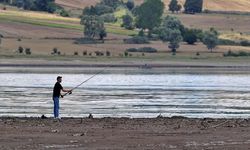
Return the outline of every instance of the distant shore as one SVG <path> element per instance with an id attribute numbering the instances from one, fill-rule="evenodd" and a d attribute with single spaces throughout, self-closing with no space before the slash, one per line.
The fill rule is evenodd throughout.
<path id="1" fill-rule="evenodd" d="M 212 74 L 250 74 L 250 64 L 223 62 L 225 63 L 207 62 L 188 62 L 160 61 L 153 62 L 149 61 L 130 61 L 132 62 L 114 61 L 99 62 L 91 61 L 52 61 L 42 60 L 26 59 L 22 60 L 4 59 L 0 61 L 0 73 L 95 73 L 99 70 L 105 70 L 104 73 L 160 73 L 189 73 Z"/>
<path id="2" fill-rule="evenodd" d="M 131 149 L 135 150 L 146 149 L 152 149 L 156 150 L 165 149 L 213 149 L 242 150 L 250 148 L 250 119 L 211 119 L 207 118 L 203 119 L 190 119 L 181 117 L 163 118 L 159 118 L 146 119 L 144 118 L 133 119 L 127 118 L 101 118 L 97 119 L 81 118 L 63 118 L 60 120 L 55 120 L 51 118 L 42 119 L 40 118 L 0 118 L 0 149 L 75 149 L 116 149 L 120 150 L 125 149 Z"/>

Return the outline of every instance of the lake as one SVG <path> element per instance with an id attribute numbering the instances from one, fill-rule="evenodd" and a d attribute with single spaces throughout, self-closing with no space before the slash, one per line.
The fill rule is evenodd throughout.
<path id="1" fill-rule="evenodd" d="M 156 117 L 160 114 L 165 117 L 178 116 L 182 116 L 194 118 L 202 118 L 206 117 L 217 118 L 250 118 L 250 76 L 245 74 L 240 75 L 238 74 L 231 75 L 225 74 L 168 74 L 100 74 L 83 85 L 79 88 L 73 91 L 73 94 L 60 99 L 60 112 L 62 117 L 86 117 L 90 112 L 96 117 L 140 117 L 147 118 Z M 53 110 L 52 91 L 57 74 L 41 74 L 1 73 L 0 76 L 0 116 L 37 117 L 42 115 L 53 116 Z M 62 74 L 63 78 L 62 84 L 64 88 L 73 88 L 91 76 L 93 74 Z"/>

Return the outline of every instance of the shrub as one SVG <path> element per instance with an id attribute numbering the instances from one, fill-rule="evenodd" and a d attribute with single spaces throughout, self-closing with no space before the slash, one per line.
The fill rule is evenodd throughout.
<path id="1" fill-rule="evenodd" d="M 103 56 L 104 55 L 103 52 L 97 51 L 95 51 L 95 55 L 98 56 Z"/>
<path id="2" fill-rule="evenodd" d="M 137 36 L 133 37 L 129 39 L 124 39 L 124 43 L 129 44 L 148 44 L 149 42 L 149 41 L 147 37 L 146 37 Z"/>
<path id="3" fill-rule="evenodd" d="M 85 38 L 76 39 L 78 40 L 74 41 L 74 44 L 93 44 L 102 43 L 99 41 L 94 39 L 83 37 Z"/>
<path id="4" fill-rule="evenodd" d="M 126 57 L 127 57 L 129 53 L 126 51 L 124 53 L 125 58 Z"/>
<path id="5" fill-rule="evenodd" d="M 21 53 L 23 53 L 24 49 L 23 47 L 19 46 L 18 48 L 18 52 Z"/>
<path id="6" fill-rule="evenodd" d="M 77 50 L 76 52 L 75 50 L 74 55 L 77 56 L 78 54 Z"/>
<path id="7" fill-rule="evenodd" d="M 240 43 L 241 46 L 250 46 L 250 42 L 246 40 L 242 41 Z"/>
<path id="8" fill-rule="evenodd" d="M 58 53 L 58 49 L 57 48 L 53 48 L 52 53 L 53 54 L 57 54 Z"/>
<path id="9" fill-rule="evenodd" d="M 134 48 L 130 48 L 125 51 L 129 52 L 138 52 L 138 49 Z"/>
<path id="10" fill-rule="evenodd" d="M 141 48 L 137 48 L 139 49 L 134 48 L 130 48 L 125 51 L 129 52 L 138 52 L 151 53 L 156 53 L 157 51 L 157 49 L 150 47 L 143 47 Z"/>
<path id="11" fill-rule="evenodd" d="M 21 38 L 18 38 L 17 41 L 20 41 L 18 42 L 22 41 Z"/>
<path id="12" fill-rule="evenodd" d="M 25 51 L 26 56 L 27 55 L 31 55 L 31 49 L 30 48 L 26 48 Z"/>
<path id="13" fill-rule="evenodd" d="M 133 22 L 133 18 L 129 15 L 127 14 L 122 17 L 123 23 L 121 26 L 126 28 L 126 29 L 130 30 L 134 29 Z"/>
<path id="14" fill-rule="evenodd" d="M 248 52 L 242 51 L 236 52 L 232 52 L 230 49 L 228 52 L 223 54 L 225 58 L 226 57 L 239 57 L 250 56 L 250 53 Z"/>
<path id="15" fill-rule="evenodd" d="M 240 45 L 240 44 L 234 41 L 226 39 L 219 39 L 218 42 L 219 45 L 232 45 L 236 46 Z"/>
<path id="16" fill-rule="evenodd" d="M 197 33 L 198 35 L 198 31 L 197 31 L 194 29 L 185 29 L 184 33 L 183 38 L 184 41 L 191 45 L 195 44 L 195 42 L 197 42 L 198 37 Z"/>
<path id="17" fill-rule="evenodd" d="M 110 51 L 106 51 L 106 56 L 111 56 L 111 52 Z"/>
<path id="18" fill-rule="evenodd" d="M 84 51 L 83 54 L 83 56 L 86 56 L 87 55 L 87 51 Z"/>
<path id="19" fill-rule="evenodd" d="M 62 9 L 60 13 L 60 16 L 65 17 L 69 17 L 70 16 L 68 12 L 66 10 Z"/>

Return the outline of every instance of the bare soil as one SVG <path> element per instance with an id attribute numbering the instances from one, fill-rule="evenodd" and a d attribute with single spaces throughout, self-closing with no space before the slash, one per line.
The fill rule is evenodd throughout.
<path id="1" fill-rule="evenodd" d="M 93 149 L 129 149 L 133 150 L 150 149 L 158 150 L 165 149 L 170 149 L 181 150 L 186 149 L 190 150 L 205 149 L 211 149 L 220 150 L 224 149 L 231 150 L 247 150 L 250 146 L 250 121 L 247 119 L 190 119 L 179 117 L 175 117 L 171 118 L 141 119 L 118 118 L 85 119 L 76 119 L 64 118 L 59 121 L 51 119 L 25 118 L 0 118 L 0 149 L 57 149 Z"/>

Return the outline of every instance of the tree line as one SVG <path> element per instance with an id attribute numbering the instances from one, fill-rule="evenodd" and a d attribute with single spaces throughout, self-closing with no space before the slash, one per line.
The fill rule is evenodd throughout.
<path id="1" fill-rule="evenodd" d="M 10 5 L 17 6 L 19 8 L 23 8 L 25 10 L 39 11 L 43 11 L 51 13 L 55 13 L 54 12 L 59 9 L 61 10 L 65 10 L 63 8 L 55 4 L 55 0 L 0 0 L 1 3 L 9 4 Z"/>
<path id="2" fill-rule="evenodd" d="M 135 28 L 140 29 L 140 32 L 134 37 L 130 40 L 125 41 L 131 43 L 131 41 L 137 43 L 143 42 L 147 43 L 147 39 L 155 38 L 161 40 L 167 44 L 174 54 L 179 47 L 181 42 L 184 41 L 190 44 L 194 44 L 198 41 L 203 42 L 211 52 L 215 48 L 218 43 L 218 32 L 212 28 L 208 31 L 204 32 L 199 29 L 190 29 L 185 27 L 177 17 L 169 16 L 163 18 L 164 9 L 165 7 L 164 3 L 160 0 L 145 0 L 140 6 L 135 6 L 133 1 L 130 0 L 126 3 L 120 0 L 101 0 L 101 2 L 94 6 L 86 7 L 83 11 L 81 19 L 81 24 L 84 25 L 84 36 L 91 39 L 98 38 L 102 41 L 107 35 L 106 30 L 104 24 L 105 20 L 101 18 L 105 14 L 109 14 L 114 12 L 116 8 L 122 5 L 127 7 L 131 11 L 132 17 L 130 14 L 126 14 L 123 18 L 123 22 L 122 26 L 126 28 L 131 30 Z M 190 13 L 194 13 L 202 11 L 203 0 L 186 0 L 185 6 L 185 12 Z M 172 0 L 169 5 L 169 10 L 173 12 L 181 10 L 181 7 L 176 0 Z M 147 33 L 147 36 L 144 34 Z"/>

